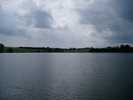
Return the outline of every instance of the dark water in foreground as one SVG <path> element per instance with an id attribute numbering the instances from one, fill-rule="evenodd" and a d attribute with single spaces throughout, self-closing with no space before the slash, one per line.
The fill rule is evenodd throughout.
<path id="1" fill-rule="evenodd" d="M 96 54 L 91 54 L 87 53 L 81 54 L 58 54 L 51 54 L 0 54 L 0 100 L 131 100 L 133 97 L 133 54 Z"/>

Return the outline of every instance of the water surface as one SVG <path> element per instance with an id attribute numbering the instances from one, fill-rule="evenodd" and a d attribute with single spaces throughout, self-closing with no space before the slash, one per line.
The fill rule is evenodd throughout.
<path id="1" fill-rule="evenodd" d="M 130 100 L 133 96 L 133 54 L 119 54 L 97 53 L 90 54 L 92 53 L 73 53 L 75 54 L 69 53 L 58 54 L 56 53 L 48 53 L 42 54 L 44 53 L 36 54 L 0 54 L 0 100 Z"/>

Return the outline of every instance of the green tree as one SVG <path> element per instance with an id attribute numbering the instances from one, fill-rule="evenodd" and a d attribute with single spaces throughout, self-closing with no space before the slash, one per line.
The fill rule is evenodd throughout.
<path id="1" fill-rule="evenodd" d="M 7 51 L 9 53 L 13 53 L 13 49 L 12 48 L 8 48 Z"/>
<path id="2" fill-rule="evenodd" d="M 4 52 L 4 45 L 0 43 L 0 53 Z"/>

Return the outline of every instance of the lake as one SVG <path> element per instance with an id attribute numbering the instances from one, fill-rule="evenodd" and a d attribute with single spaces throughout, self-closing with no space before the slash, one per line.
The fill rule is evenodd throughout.
<path id="1" fill-rule="evenodd" d="M 133 54 L 111 53 L 110 54 L 106 53 L 49 53 L 17 54 L 0 54 L 0 100 L 131 100 L 133 97 Z"/>

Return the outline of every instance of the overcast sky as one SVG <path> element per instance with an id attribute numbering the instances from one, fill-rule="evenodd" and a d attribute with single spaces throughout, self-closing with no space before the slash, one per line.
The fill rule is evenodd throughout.
<path id="1" fill-rule="evenodd" d="M 132 44 L 133 42 L 133 0 L 0 0 L 0 41 L 8 46 L 38 46 L 61 47 L 85 47 L 92 46 L 101 47 L 109 45 L 116 45 L 122 43 L 127 43 Z"/>

